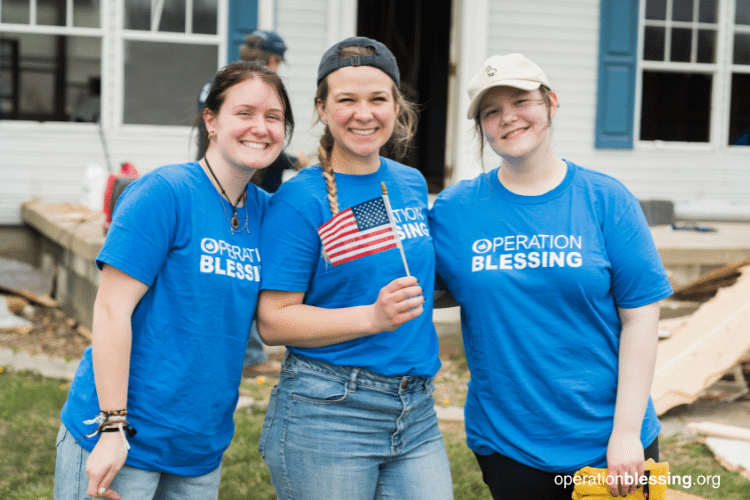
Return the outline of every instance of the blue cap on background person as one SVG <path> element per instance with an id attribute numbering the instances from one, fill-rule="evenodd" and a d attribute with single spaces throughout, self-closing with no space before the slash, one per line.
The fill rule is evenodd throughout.
<path id="1" fill-rule="evenodd" d="M 380 42 L 366 37 L 351 37 L 339 42 L 327 50 L 322 58 L 318 70 L 317 85 L 329 74 L 338 69 L 349 66 L 371 66 L 380 69 L 393 79 L 399 89 L 400 87 L 400 74 L 396 60 L 394 56 L 386 46 Z M 343 48 L 354 46 L 369 47 L 374 51 L 373 55 L 367 56 L 355 56 L 342 59 L 338 56 Z"/>
<path id="2" fill-rule="evenodd" d="M 287 48 L 283 39 L 277 34 L 275 32 L 258 29 L 249 34 L 245 39 L 245 43 L 250 47 L 259 49 L 277 55 L 283 60 Z"/>

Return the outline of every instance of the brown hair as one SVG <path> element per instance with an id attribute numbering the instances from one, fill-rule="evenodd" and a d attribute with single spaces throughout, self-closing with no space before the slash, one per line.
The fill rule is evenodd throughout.
<path id="1" fill-rule="evenodd" d="M 237 84 L 252 78 L 257 78 L 274 88 L 278 95 L 282 104 L 284 113 L 285 142 L 289 145 L 294 127 L 294 121 L 290 101 L 284 85 L 279 76 L 267 67 L 257 62 L 237 61 L 226 66 L 219 71 L 214 78 L 204 105 L 196 120 L 196 125 L 201 121 L 204 111 L 208 110 L 211 115 L 217 116 L 226 96 L 227 90 Z M 203 134 L 205 149 L 199 152 L 199 158 L 205 155 L 209 143 L 208 130 L 198 132 Z"/>
<path id="2" fill-rule="evenodd" d="M 394 82 L 392 92 L 395 100 L 399 107 L 399 112 L 396 118 L 393 132 L 388 142 L 392 147 L 396 159 L 401 159 L 408 153 L 413 138 L 416 133 L 417 119 L 418 118 L 416 105 L 404 97 Z M 339 212 L 337 197 L 337 187 L 333 170 L 330 160 L 330 156 L 335 142 L 329 126 L 325 124 L 324 132 L 320 139 L 318 150 L 318 158 L 327 187 L 329 204 L 333 216 Z M 339 54 L 339 59 L 345 59 L 354 56 L 366 56 L 374 54 L 373 49 L 368 47 L 353 46 L 343 48 Z M 317 103 L 326 101 L 329 90 L 327 75 L 319 84 L 315 96 L 314 101 L 317 110 Z M 313 124 L 321 121 L 319 115 Z"/>

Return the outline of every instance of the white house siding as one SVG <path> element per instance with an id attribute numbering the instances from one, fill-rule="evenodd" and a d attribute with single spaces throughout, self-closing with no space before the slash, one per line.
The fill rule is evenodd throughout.
<path id="1" fill-rule="evenodd" d="M 315 160 L 317 147 L 322 129 L 320 124 L 313 128 L 314 104 L 314 97 L 316 89 L 317 69 L 322 56 L 329 47 L 340 40 L 355 35 L 355 27 L 356 12 L 355 3 L 348 0 L 276 0 L 276 31 L 281 35 L 288 47 L 285 57 L 287 62 L 278 70 L 289 92 L 296 124 L 292 142 L 287 151 L 293 154 L 302 149 Z"/>
<path id="2" fill-rule="evenodd" d="M 11 121 L 3 119 L 0 123 L 0 225 L 21 225 L 20 203 L 38 197 L 51 202 L 77 202 L 82 196 L 82 183 L 87 165 L 91 163 L 108 168 L 97 124 L 86 123 Z M 114 78 L 102 78 L 102 125 L 112 167 L 116 171 L 123 162 L 132 162 L 142 174 L 164 164 L 193 160 L 195 154 L 190 127 L 176 127 L 120 125 L 120 106 L 115 105 L 113 99 L 119 99 L 120 85 Z M 102 75 L 121 74 L 117 69 L 109 69 L 121 49 L 113 36 L 110 45 L 102 47 Z M 118 2 L 102 2 L 105 32 L 117 31 L 114 14 Z"/>
<path id="3" fill-rule="evenodd" d="M 294 154 L 301 148 L 309 154 L 314 154 L 321 130 L 319 126 L 312 131 L 313 103 L 316 86 L 316 77 L 318 64 L 322 55 L 328 47 L 328 2 L 324 0 L 278 0 L 276 9 L 276 29 L 287 44 L 286 63 L 282 65 L 279 71 L 289 93 L 296 124 L 292 142 L 287 151 Z"/>
<path id="4" fill-rule="evenodd" d="M 544 69 L 560 100 L 560 110 L 553 121 L 553 145 L 557 155 L 619 178 L 639 199 L 666 199 L 675 202 L 676 215 L 692 218 L 716 218 L 750 220 L 750 148 L 731 148 L 706 144 L 660 144 L 636 141 L 634 150 L 603 150 L 594 148 L 594 129 L 597 99 L 597 78 L 599 35 L 599 0 L 536 0 L 532 2 L 519 2 L 504 0 L 488 0 L 488 39 L 478 44 L 486 48 L 486 56 L 516 52 L 523 53 Z M 479 172 L 479 164 L 463 161 L 456 170 L 454 179 L 473 177 Z M 499 165 L 498 157 L 490 151 L 485 156 L 485 169 Z M 463 43 L 471 43 L 471 29 L 463 26 Z M 465 130 L 468 122 L 462 113 L 460 127 Z M 466 92 L 467 81 L 462 83 L 461 92 Z"/>

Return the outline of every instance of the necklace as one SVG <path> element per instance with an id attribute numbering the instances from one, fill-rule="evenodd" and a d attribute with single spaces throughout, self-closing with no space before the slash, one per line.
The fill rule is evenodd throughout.
<path id="1" fill-rule="evenodd" d="M 222 201 L 222 206 L 227 220 L 230 224 L 230 229 L 233 234 L 240 232 L 245 228 L 249 234 L 248 215 L 247 205 L 245 208 L 245 226 L 240 227 L 237 209 L 237 207 L 242 200 L 246 197 L 247 184 L 235 203 L 231 202 L 223 187 L 211 167 L 206 157 L 204 156 L 204 160 L 209 171 L 216 182 L 223 196 L 231 204 L 233 211 L 233 215 L 230 222 L 230 220 L 221 196 L 219 197 Z"/>

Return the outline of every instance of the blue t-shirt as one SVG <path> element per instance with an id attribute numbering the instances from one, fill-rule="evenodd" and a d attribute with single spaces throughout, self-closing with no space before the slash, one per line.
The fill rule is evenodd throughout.
<path id="1" fill-rule="evenodd" d="M 304 304 L 331 309 L 371 304 L 376 301 L 381 288 L 397 278 L 407 276 L 399 249 L 392 249 L 333 266 L 323 258 L 321 242 L 317 229 L 332 217 L 327 196 L 326 185 L 319 165 L 302 169 L 273 195 L 261 228 L 261 254 L 264 260 L 264 271 L 261 288 L 305 293 Z M 416 170 L 382 157 L 378 172 L 366 175 L 335 174 L 340 210 L 382 196 L 380 182 L 385 182 L 411 275 L 418 278 L 426 297 L 432 297 L 434 284 L 434 253 L 427 220 L 427 188 L 423 176 Z M 317 348 L 288 348 L 294 352 L 338 366 L 354 366 L 387 376 L 405 375 L 432 377 L 440 367 L 437 338 L 432 319 L 432 300 L 426 300 L 423 314 L 391 332 L 383 332 L 330 346 Z"/>
<path id="2" fill-rule="evenodd" d="M 239 222 L 244 225 L 246 212 L 249 230 L 232 234 L 230 230 L 231 205 L 221 197 L 197 162 L 156 168 L 130 184 L 119 201 L 105 243 L 97 258 L 97 265 L 109 264 L 150 287 L 132 314 L 132 347 L 128 385 L 127 419 L 138 434 L 132 440 L 126 464 L 138 468 L 187 476 L 203 475 L 217 468 L 233 434 L 233 413 L 236 405 L 244 355 L 260 286 L 259 225 L 268 202 L 268 194 L 252 185 L 247 188 L 247 205 L 238 209 Z M 62 421 L 76 439 L 95 430 L 97 425 L 84 425 L 82 421 L 94 418 L 100 411 L 93 375 L 91 348 L 87 348 L 79 366 L 62 413 Z M 80 445 L 90 451 L 98 441 L 98 436 L 79 440 Z"/>
<path id="3" fill-rule="evenodd" d="M 610 177 L 567 162 L 567 175 L 559 186 L 540 196 L 520 196 L 509 191 L 498 181 L 497 170 L 450 187 L 439 195 L 429 215 L 435 244 L 438 274 L 461 307 L 462 330 L 471 377 L 465 410 L 468 447 L 483 456 L 496 452 L 544 471 L 571 473 L 584 466 L 606 467 L 606 451 L 613 424 L 617 384 L 620 326 L 617 308 L 637 308 L 670 296 L 671 288 L 638 201 L 622 184 Z M 661 428 L 650 399 L 640 434 L 644 445 L 652 443 Z"/>

